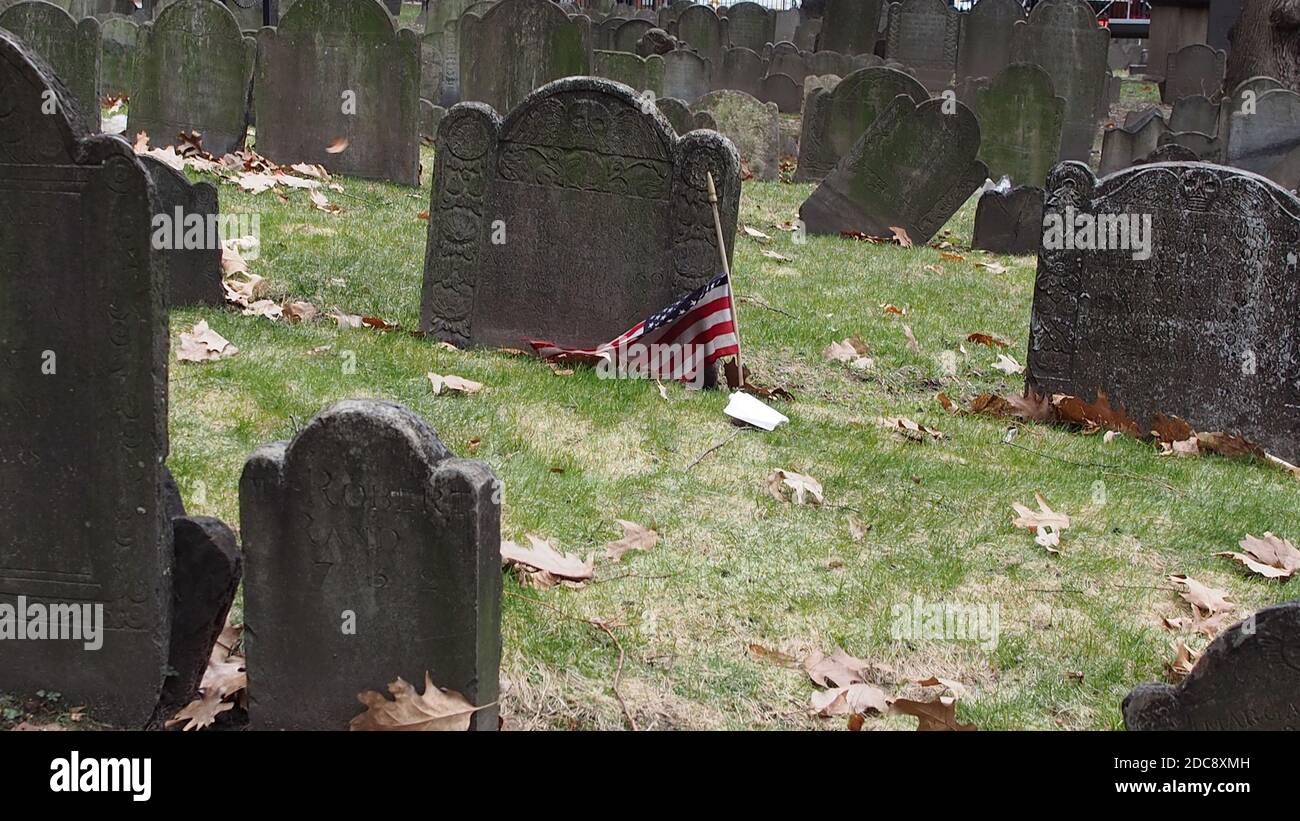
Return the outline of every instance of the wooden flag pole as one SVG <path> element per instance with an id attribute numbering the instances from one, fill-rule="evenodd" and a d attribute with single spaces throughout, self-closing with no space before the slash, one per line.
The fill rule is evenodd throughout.
<path id="1" fill-rule="evenodd" d="M 706 172 L 709 202 L 711 204 L 722 268 L 731 294 L 733 326 L 737 344 L 737 352 L 735 357 L 738 383 L 737 389 L 743 389 L 745 384 L 745 378 L 741 354 L 741 337 L 739 328 L 737 298 L 727 257 L 727 252 L 718 204 L 718 198 L 712 172 Z"/>

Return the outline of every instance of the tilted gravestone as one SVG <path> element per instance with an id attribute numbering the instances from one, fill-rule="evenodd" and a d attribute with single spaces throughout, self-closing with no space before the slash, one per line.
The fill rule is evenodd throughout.
<path id="1" fill-rule="evenodd" d="M 694 53 L 683 50 L 677 50 L 662 56 L 663 64 L 663 82 L 662 95 L 693 102 L 712 90 L 712 65 L 705 59 Z"/>
<path id="2" fill-rule="evenodd" d="M 1122 126 L 1107 127 L 1103 135 L 1100 169 L 1102 177 L 1132 166 L 1139 159 L 1154 151 L 1160 143 L 1161 138 L 1169 131 L 1160 108 L 1150 107 L 1139 111 L 1130 112 Z"/>
<path id="3" fill-rule="evenodd" d="M 1017 0 L 981 0 L 967 13 L 962 15 L 956 74 L 959 80 L 976 77 L 992 78 L 1011 62 L 1011 39 L 1015 24 L 1026 19 L 1022 4 Z"/>
<path id="4" fill-rule="evenodd" d="M 609 17 L 592 26 L 592 35 L 593 49 L 600 50 L 613 50 L 615 46 L 615 33 L 618 27 L 630 18 L 618 17 Z"/>
<path id="5" fill-rule="evenodd" d="M 738 155 L 730 142 L 716 133 L 696 131 L 677 138 L 667 120 L 627 87 L 592 78 L 569 78 L 542 87 L 503 121 L 485 106 L 463 105 L 453 108 L 442 123 L 436 148 L 422 302 L 421 330 L 452 344 L 519 347 L 531 339 L 587 348 L 604 343 L 713 278 L 721 264 L 707 191 L 706 171 L 716 180 L 728 254 L 733 244 L 740 190 Z M 490 241 L 503 230 L 506 242 Z"/>
<path id="6" fill-rule="evenodd" d="M 298 0 L 281 18 L 279 27 L 260 30 L 256 101 L 258 152 L 277 163 L 318 163 L 333 172 L 418 186 L 419 163 L 418 150 L 420 63 L 420 44 L 412 29 L 395 30 L 392 17 L 378 0 Z"/>
<path id="7" fill-rule="evenodd" d="M 461 18 L 461 100 L 485 102 L 499 111 L 510 111 L 535 89 L 555 79 L 590 74 L 592 55 L 590 21 L 584 16 L 571 17 L 549 0 L 500 0 L 481 17 L 467 15 Z"/>
<path id="8" fill-rule="evenodd" d="M 112 18 L 103 22 L 101 28 L 101 74 L 100 89 L 102 96 L 131 95 L 134 79 L 139 25 L 134 21 L 124 18 Z"/>
<path id="9" fill-rule="evenodd" d="M 1216 97 L 1221 93 L 1226 65 L 1226 53 L 1201 43 L 1186 46 L 1168 55 L 1166 75 L 1161 88 L 1162 100 L 1167 103 L 1173 103 L 1187 96 L 1196 95 Z"/>
<path id="10" fill-rule="evenodd" d="M 728 42 L 733 47 L 742 47 L 760 51 L 766 44 L 776 42 L 775 35 L 776 17 L 774 11 L 754 2 L 746 0 L 727 7 L 725 11 L 727 20 Z"/>
<path id="11" fill-rule="evenodd" d="M 961 17 L 945 0 L 905 0 L 890 4 L 885 54 L 886 59 L 897 60 L 914 71 L 916 77 L 930 90 L 939 91 L 951 87 L 956 69 Z"/>
<path id="12" fill-rule="evenodd" d="M 0 28 L 10 31 L 45 60 L 77 101 L 86 128 L 94 133 L 100 131 L 99 89 L 101 69 L 101 23 L 93 17 L 75 19 L 63 8 L 41 0 L 31 0 L 13 5 L 0 13 Z"/>
<path id="13" fill-rule="evenodd" d="M 185 174 L 152 157 L 141 157 L 154 184 L 157 206 L 153 228 L 154 249 L 162 251 L 167 272 L 169 301 L 172 306 L 212 305 L 219 306 L 225 303 L 222 283 L 222 255 L 219 201 L 216 187 L 207 182 L 191 183 Z"/>
<path id="14" fill-rule="evenodd" d="M 827 0 L 818 41 L 818 51 L 835 51 L 847 54 L 874 54 L 876 42 L 880 39 L 880 28 L 888 13 L 886 0 Z M 828 72 L 819 70 L 814 73 L 848 73 L 844 72 Z"/>
<path id="15" fill-rule="evenodd" d="M 988 165 L 990 176 L 995 180 L 1006 174 L 1017 185 L 1042 186 L 1057 159 L 1063 124 L 1065 101 L 1055 94 L 1050 76 L 1041 67 L 1031 64 L 1012 64 L 999 73 L 988 86 L 977 91 L 977 108 L 981 131 L 980 158 Z"/>
<path id="16" fill-rule="evenodd" d="M 217 157 L 243 149 L 246 137 L 249 88 L 252 81 L 257 50 L 255 39 L 243 35 L 233 14 L 217 0 L 177 0 L 162 11 L 155 21 L 141 25 L 137 53 L 136 87 L 129 104 L 128 135 L 147 132 L 154 148 L 180 144 L 180 133 L 201 132 L 203 148 Z"/>
<path id="17" fill-rule="evenodd" d="M 930 98 L 924 86 L 911 76 L 891 68 L 873 67 L 856 71 L 837 83 L 833 89 L 812 90 L 806 99 L 800 142 L 800 152 L 795 181 L 819 181 L 829 174 L 843 157 L 847 155 L 884 109 L 899 95 L 907 95 L 916 105 Z"/>
<path id="18" fill-rule="evenodd" d="M 712 116 L 718 131 L 733 143 L 740 155 L 742 164 L 760 181 L 775 181 L 779 179 L 780 111 L 775 103 L 762 101 L 742 91 L 725 89 L 706 94 L 690 108 L 696 112 L 706 111 Z"/>
<path id="19" fill-rule="evenodd" d="M 758 98 L 761 93 L 762 81 L 769 69 L 769 63 L 755 51 L 748 48 L 738 47 L 726 49 L 723 54 L 720 72 L 715 70 L 713 79 L 715 88 L 743 91 Z"/>
<path id="20" fill-rule="evenodd" d="M 1034 7 L 1027 20 L 1014 25 L 1011 54 L 1014 61 L 1039 64 L 1051 75 L 1056 94 L 1066 100 L 1065 123 L 1062 135 L 1060 159 L 1088 160 L 1096 137 L 1099 111 L 1106 103 L 1109 79 L 1107 61 L 1110 32 L 1098 25 L 1091 7 L 1083 0 L 1045 0 Z"/>
<path id="21" fill-rule="evenodd" d="M 1183 730 L 1281 730 L 1300 731 L 1300 602 L 1292 601 L 1259 610 L 1244 621 L 1220 633 L 1201 655 L 1192 671 L 1179 685 L 1143 684 L 1131 691 L 1123 701 L 1122 709 L 1126 729 L 1156 731 Z"/>
<path id="22" fill-rule="evenodd" d="M 766 71 L 775 74 L 785 74 L 801 84 L 809 72 L 805 54 L 801 52 L 788 43 L 780 43 L 771 52 Z"/>
<path id="23" fill-rule="evenodd" d="M 995 190 L 986 191 L 979 199 L 976 211 L 971 248 L 1004 254 L 1032 254 L 1038 252 L 1042 239 L 1042 221 L 1044 193 L 1041 188 L 1029 186 L 1017 186 L 1006 192 Z"/>
<path id="24" fill-rule="evenodd" d="M 987 178 L 987 167 L 976 159 L 980 146 L 980 129 L 975 115 L 963 104 L 938 98 L 916 105 L 910 97 L 894 97 L 836 167 L 800 207 L 800 216 L 810 234 L 864 233 L 875 237 L 893 237 L 892 227 L 904 228 L 915 244 L 926 244 Z"/>
<path id="25" fill-rule="evenodd" d="M 682 12 L 669 31 L 689 46 L 712 65 L 721 65 L 723 52 L 727 44 L 726 34 L 727 26 L 726 20 L 718 15 L 712 7 L 705 5 L 693 5 Z"/>
<path id="26" fill-rule="evenodd" d="M 1181 417 L 1196 430 L 1236 433 L 1290 463 L 1300 459 L 1300 358 L 1296 354 L 1296 328 L 1300 326 L 1300 279 L 1296 244 L 1300 239 L 1300 200 L 1264 178 L 1225 167 L 1199 163 L 1143 165 L 1097 180 L 1084 164 L 1059 164 L 1049 178 L 1030 336 L 1027 385 L 1042 395 L 1069 394 L 1091 403 L 1102 391 L 1145 432 L 1156 414 Z"/>
<path id="27" fill-rule="evenodd" d="M 152 248 L 150 227 L 154 198 L 148 174 L 127 143 L 117 136 L 89 136 L 75 99 L 44 61 L 7 31 L 0 33 L 0 217 L 0 276 L 23 276 L 23 287 L 0 287 L 0 532 L 0 604 L 13 616 L 25 601 L 27 617 L 45 624 L 23 640 L 0 641 L 0 690 L 15 694 L 55 688 L 71 703 L 86 704 L 97 719 L 120 726 L 141 727 L 153 717 L 165 684 L 174 697 L 192 696 L 212 645 L 195 647 L 193 634 L 173 630 L 173 617 L 184 623 L 215 620 L 232 601 L 191 600 L 194 578 L 174 559 L 172 509 L 166 489 L 168 350 L 166 283 L 162 257 Z M 188 554 L 204 545 L 182 534 L 176 544 Z M 68 636 L 79 625 L 98 625 L 97 635 Z M 58 107 L 52 115 L 44 111 L 51 94 Z M 87 337 L 104 341 L 102 345 L 85 346 Z"/>
<path id="28" fill-rule="evenodd" d="M 245 644 L 249 675 L 250 725 L 260 729 L 342 729 L 363 710 L 356 697 L 365 690 L 383 691 L 399 676 L 422 691 L 427 673 L 435 685 L 459 692 L 475 705 L 491 705 L 498 697 L 501 579 L 499 486 L 490 468 L 484 463 L 455 458 L 424 421 L 400 404 L 375 400 L 346 400 L 319 412 L 292 440 L 260 447 L 247 461 L 240 484 L 241 523 L 245 547 Z M 496 730 L 498 707 L 484 706 L 470 720 L 473 729 Z"/>

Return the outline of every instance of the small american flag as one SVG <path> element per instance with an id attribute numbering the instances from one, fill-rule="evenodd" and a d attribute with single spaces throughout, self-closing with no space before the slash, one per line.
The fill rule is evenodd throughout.
<path id="1" fill-rule="evenodd" d="M 663 379 L 680 380 L 694 378 L 701 367 L 707 367 L 723 357 L 735 355 L 739 352 L 729 279 L 724 272 L 703 286 L 639 323 L 615 339 L 592 349 L 565 348 L 546 341 L 528 341 L 533 349 L 546 360 L 610 361 L 624 365 L 631 363 L 643 374 Z"/>

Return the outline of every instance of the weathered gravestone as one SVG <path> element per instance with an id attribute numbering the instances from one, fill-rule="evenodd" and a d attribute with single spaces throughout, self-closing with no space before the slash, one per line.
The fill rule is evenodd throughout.
<path id="1" fill-rule="evenodd" d="M 1150 431 L 1156 414 L 1181 417 L 1196 430 L 1236 433 L 1290 463 L 1300 458 L 1300 357 L 1296 353 L 1296 329 L 1300 320 L 1300 280 L 1296 247 L 1300 237 L 1300 201 L 1265 178 L 1224 167 L 1200 163 L 1143 165 L 1097 180 L 1085 165 L 1059 164 L 1049 179 L 1030 335 L 1027 386 L 1042 395 L 1067 394 L 1092 403 L 1102 392 L 1143 431 Z"/>
<path id="2" fill-rule="evenodd" d="M 748 48 L 760 52 L 766 44 L 776 42 L 775 35 L 776 18 L 774 11 L 754 2 L 738 2 L 726 8 L 728 40 L 731 46 Z"/>
<path id="3" fill-rule="evenodd" d="M 682 12 L 669 31 L 689 46 L 712 65 L 721 65 L 723 50 L 726 45 L 726 20 L 718 15 L 712 7 L 705 5 L 693 5 Z"/>
<path id="4" fill-rule="evenodd" d="M 657 98 L 655 103 L 660 112 L 665 116 L 677 134 L 682 135 L 699 128 L 717 130 L 717 124 L 710 113 L 706 111 L 692 112 L 690 108 L 684 101 L 673 98 Z"/>
<path id="5" fill-rule="evenodd" d="M 707 193 L 706 172 L 711 172 L 717 184 L 728 254 L 733 243 L 740 191 L 739 160 L 733 145 L 717 133 L 696 131 L 677 138 L 667 120 L 627 87 L 592 78 L 569 78 L 542 87 L 503 121 L 488 107 L 463 104 L 450 110 L 441 127 L 436 147 L 420 327 L 434 337 L 457 344 L 519 347 L 530 339 L 588 348 L 609 341 L 651 314 L 707 282 L 717 273 L 720 257 Z M 497 230 L 506 231 L 504 244 L 489 241 Z"/>
<path id="6" fill-rule="evenodd" d="M 615 33 L 618 27 L 629 19 L 621 17 L 609 17 L 592 26 L 592 41 L 594 50 L 615 50 Z"/>
<path id="7" fill-rule="evenodd" d="M 333 172 L 418 186 L 419 162 L 418 153 L 420 54 L 419 40 L 411 29 L 395 29 L 392 18 L 377 0 L 298 0 L 283 16 L 278 29 L 264 28 L 259 32 L 256 103 L 258 152 L 277 163 L 318 163 Z"/>
<path id="8" fill-rule="evenodd" d="M 755 51 L 748 48 L 739 47 L 726 49 L 723 53 L 721 71 L 715 71 L 713 79 L 715 88 L 742 91 L 756 97 L 761 96 L 762 82 L 768 71 L 768 62 Z"/>
<path id="9" fill-rule="evenodd" d="M 646 57 L 620 51 L 597 51 L 593 52 L 593 75 L 625 84 L 640 92 L 650 92 L 656 96 L 661 93 L 663 86 L 663 58 L 657 55 Z"/>
<path id="10" fill-rule="evenodd" d="M 978 200 L 971 247 L 1002 254 L 1032 254 L 1038 252 L 1042 239 L 1043 189 L 1030 186 L 1017 186 L 1008 191 L 988 190 Z"/>
<path id="11" fill-rule="evenodd" d="M 795 181 L 821 181 L 832 171 L 842 158 L 849 154 L 858 140 L 870 127 L 885 108 L 899 95 L 907 95 L 916 105 L 929 99 L 927 91 L 915 78 L 895 69 L 879 67 L 857 70 L 836 84 L 833 89 L 814 89 L 806 99 L 800 142 L 800 152 Z"/>
<path id="12" fill-rule="evenodd" d="M 654 23 L 643 19 L 635 18 L 625 21 L 614 30 L 613 37 L 612 50 L 636 54 L 637 50 L 637 45 L 642 36 L 651 29 L 656 27 Z"/>
<path id="13" fill-rule="evenodd" d="M 1167 731 L 1172 730 L 1281 730 L 1300 731 L 1300 602 L 1291 601 L 1260 610 L 1242 622 L 1222 631 L 1201 655 L 1192 671 L 1179 685 L 1141 684 L 1124 698 L 1122 709 L 1127 730 Z"/>
<path id="14" fill-rule="evenodd" d="M 112 15 L 138 16 L 142 19 L 148 19 L 142 9 L 137 9 L 133 0 L 57 0 L 56 4 L 68 11 L 75 19 L 80 20 L 86 17 L 96 17 L 102 20 Z"/>
<path id="15" fill-rule="evenodd" d="M 712 89 L 712 66 L 707 60 L 694 53 L 683 50 L 677 50 L 662 56 L 663 64 L 663 95 L 694 102 Z"/>
<path id="16" fill-rule="evenodd" d="M 1104 131 L 1100 167 L 1100 173 L 1104 176 L 1132 166 L 1136 160 L 1147 155 L 1156 149 L 1162 136 L 1168 132 L 1168 126 L 1160 110 L 1154 106 L 1142 110 L 1130 112 L 1121 126 L 1109 127 Z"/>
<path id="17" fill-rule="evenodd" d="M 254 31 L 265 25 L 278 25 L 280 6 L 285 5 L 282 0 L 278 6 L 276 0 L 220 0 L 234 14 L 242 31 Z"/>
<path id="18" fill-rule="evenodd" d="M 218 190 L 209 182 L 191 183 L 185 174 L 152 157 L 141 157 L 142 161 L 154 184 L 157 207 L 153 224 L 153 247 L 163 253 L 167 272 L 169 301 L 172 306 L 224 305 L 221 262 L 222 254 Z"/>
<path id="19" fill-rule="evenodd" d="M 800 84 L 809 73 L 805 55 L 790 43 L 779 43 L 771 50 L 766 72 L 775 74 L 783 74 L 790 77 Z"/>
<path id="20" fill-rule="evenodd" d="M 1026 19 L 1023 8 L 1019 0 L 981 0 L 967 13 L 962 15 L 958 53 L 957 76 L 959 80 L 976 77 L 992 78 L 1011 62 L 1011 40 L 1015 24 Z"/>
<path id="21" fill-rule="evenodd" d="M 1200 159 L 1195 152 L 1177 143 L 1166 143 L 1161 145 L 1144 157 L 1135 160 L 1134 165 L 1159 163 L 1164 162 L 1195 162 Z"/>
<path id="22" fill-rule="evenodd" d="M 99 89 L 101 66 L 100 44 L 102 24 L 93 17 L 75 19 L 63 8 L 41 0 L 31 0 L 15 4 L 0 13 L 0 27 L 11 32 L 45 60 L 77 101 L 79 113 L 87 129 L 93 132 L 100 131 Z"/>
<path id="23" fill-rule="evenodd" d="M 1300 95 L 1288 89 L 1271 89 L 1258 94 L 1251 108 L 1238 103 L 1228 110 L 1226 150 L 1225 164 L 1270 176 L 1272 171 L 1300 146 Z"/>
<path id="24" fill-rule="evenodd" d="M 916 245 L 928 242 L 987 177 L 987 167 L 976 159 L 980 146 L 980 129 L 975 115 L 963 104 L 938 98 L 917 105 L 909 96 L 894 97 L 836 167 L 800 207 L 800 216 L 810 234 L 834 234 L 849 231 L 880 237 L 893 237 L 892 227 L 903 227 Z M 946 106 L 955 106 L 953 113 L 945 113 Z"/>
<path id="25" fill-rule="evenodd" d="M 799 113 L 802 107 L 803 95 L 801 84 L 789 76 L 782 74 L 769 74 L 763 79 L 758 97 L 763 101 L 775 104 L 781 113 Z"/>
<path id="26" fill-rule="evenodd" d="M 247 127 L 248 97 L 256 60 L 256 41 L 243 35 L 233 14 L 216 0 L 177 0 L 161 12 L 156 20 L 141 26 L 137 54 L 136 86 L 129 105 L 128 134 L 149 133 L 151 146 L 160 147 L 180 144 L 179 134 L 200 131 L 204 149 L 217 156 L 244 149 Z"/>
<path id="27" fill-rule="evenodd" d="M 1208 97 L 1217 97 L 1222 89 L 1226 64 L 1226 53 L 1221 50 L 1216 50 L 1202 43 L 1186 46 L 1168 55 L 1166 75 L 1161 88 L 1162 100 L 1167 103 L 1174 103 L 1184 97 L 1192 95 L 1202 95 Z"/>
<path id="28" fill-rule="evenodd" d="M 134 79 L 139 28 L 137 22 L 124 18 L 113 18 L 103 22 L 101 29 L 101 72 L 100 91 L 103 96 L 131 95 Z"/>
<path id="29" fill-rule="evenodd" d="M 423 32 L 431 32 L 443 30 L 448 22 L 459 19 L 469 7 L 475 5 L 475 0 L 431 0 L 427 7 L 422 9 L 417 22 Z"/>
<path id="30" fill-rule="evenodd" d="M 501 111 L 510 111 L 535 89 L 557 78 L 591 74 L 591 22 L 584 16 L 571 17 L 549 0 L 501 0 L 481 17 L 467 15 L 461 18 L 461 100 L 483 102 Z"/>
<path id="31" fill-rule="evenodd" d="M 896 60 L 913 69 L 916 77 L 930 90 L 937 91 L 952 87 L 954 73 L 956 69 L 961 17 L 945 0 L 904 0 L 890 5 L 885 53 L 887 59 Z"/>
<path id="32" fill-rule="evenodd" d="M 500 652 L 500 507 L 497 481 L 487 464 L 455 458 L 425 422 L 400 404 L 374 400 L 346 400 L 319 412 L 292 441 L 260 447 L 247 461 L 240 484 L 240 508 L 246 560 L 245 610 L 251 727 L 263 729 L 343 729 L 363 708 L 356 699 L 363 690 L 382 691 L 399 676 L 423 691 L 426 672 L 435 685 L 454 690 L 478 706 L 497 701 Z M 498 709 L 492 705 L 474 713 L 471 728 L 496 730 Z M 343 627 L 350 617 L 356 629 Z"/>
<path id="33" fill-rule="evenodd" d="M 437 105 L 426 99 L 420 99 L 421 121 L 420 135 L 422 140 L 430 144 L 435 140 L 438 127 L 448 111 L 443 106 Z"/>
<path id="34" fill-rule="evenodd" d="M 732 90 L 718 90 L 705 95 L 691 107 L 694 112 L 706 111 L 712 116 L 718 131 L 731 141 L 739 153 L 742 161 L 756 179 L 763 181 L 776 181 L 780 178 L 779 155 L 780 133 L 779 129 L 780 113 L 776 103 L 762 101 L 742 91 Z"/>
<path id="35" fill-rule="evenodd" d="M 1035 63 L 1043 67 L 1051 77 L 1056 94 L 1066 100 L 1065 120 L 1059 158 L 1087 160 L 1091 153 L 1097 130 L 1098 113 L 1107 98 L 1109 79 L 1107 64 L 1109 32 L 1098 25 L 1091 7 L 1082 0 L 1045 0 L 1034 7 L 1026 21 L 1017 23 L 1013 29 L 1012 57 L 1015 62 Z"/>
<path id="36" fill-rule="evenodd" d="M 1195 94 L 1182 97 L 1175 102 L 1169 120 L 1169 130 L 1176 132 L 1197 132 L 1212 137 L 1217 136 L 1221 112 L 1219 103 L 1213 102 L 1204 95 Z"/>
<path id="37" fill-rule="evenodd" d="M 793 43 L 800 23 L 801 11 L 793 8 L 775 11 L 774 17 L 772 43 L 789 42 Z"/>
<path id="38" fill-rule="evenodd" d="M 847 54 L 874 54 L 876 42 L 880 39 L 881 26 L 887 16 L 887 3 L 883 0 L 827 0 L 817 45 L 817 51 L 835 51 Z M 840 73 L 818 71 L 815 73 Z"/>
<path id="39" fill-rule="evenodd" d="M 96 718 L 115 725 L 141 727 L 153 717 L 166 678 L 197 683 L 212 644 L 198 648 L 172 622 L 215 620 L 212 603 L 186 598 L 195 581 L 173 557 L 173 529 L 166 490 L 168 352 L 166 286 L 162 259 L 151 246 L 150 225 L 154 200 L 148 174 L 126 142 L 114 136 L 89 136 L 75 99 L 44 61 L 7 31 L 0 31 L 0 240 L 0 276 L 23 276 L 23 286 L 0 288 L 0 532 L 0 608 L 8 608 L 9 624 L 24 601 L 32 637 L 38 629 L 50 640 L 0 641 L 0 691 L 17 693 L 56 688 L 72 703 L 87 704 Z M 79 624 L 98 625 L 97 635 L 67 636 Z M 46 114 L 43 106 L 52 93 L 58 111 Z M 200 543 L 182 536 L 184 551 Z M 214 604 L 224 614 L 230 599 Z M 85 346 L 88 336 L 106 344 Z"/>
<path id="40" fill-rule="evenodd" d="M 813 91 L 821 89 L 828 91 L 833 91 L 843 79 L 839 76 L 834 74 L 818 75 L 810 74 L 805 76 L 803 83 L 804 102 L 801 110 L 806 117 L 809 110 L 809 99 Z M 801 118 L 800 123 L 801 128 L 804 120 Z"/>
<path id="41" fill-rule="evenodd" d="M 1005 175 L 1018 185 L 1042 186 L 1057 159 L 1063 124 L 1065 101 L 1055 94 L 1050 76 L 1041 67 L 1031 64 L 1012 64 L 999 73 L 988 86 L 977 91 L 977 109 L 981 132 L 980 158 L 985 162 L 993 180 Z"/>
<path id="42" fill-rule="evenodd" d="M 441 78 L 441 99 L 433 101 L 448 107 L 460 101 L 460 61 L 459 20 L 453 20 L 446 23 L 443 29 L 443 36 L 441 48 L 443 59 Z"/>
<path id="43" fill-rule="evenodd" d="M 420 68 L 421 72 L 420 95 L 421 99 L 437 103 L 443 100 L 443 76 L 446 58 L 442 50 L 447 34 L 442 30 L 420 34 Z"/>

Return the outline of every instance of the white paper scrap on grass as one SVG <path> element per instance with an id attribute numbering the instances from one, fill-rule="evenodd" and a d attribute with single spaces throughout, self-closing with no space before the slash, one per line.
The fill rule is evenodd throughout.
<path id="1" fill-rule="evenodd" d="M 787 417 L 751 395 L 743 392 L 736 392 L 731 394 L 730 400 L 724 411 L 729 416 L 768 431 L 774 430 L 778 426 L 789 422 Z"/>

